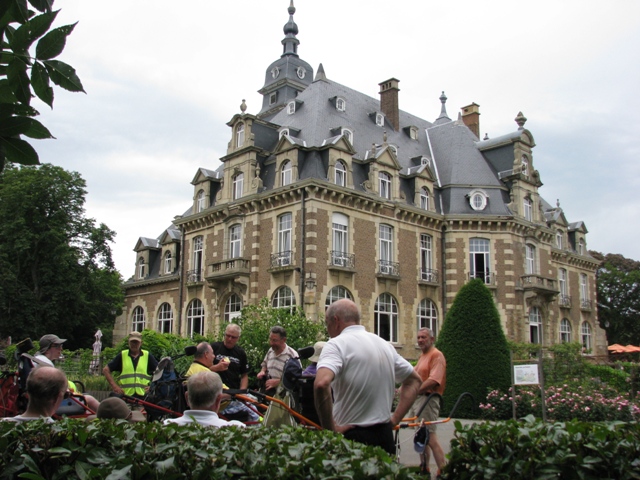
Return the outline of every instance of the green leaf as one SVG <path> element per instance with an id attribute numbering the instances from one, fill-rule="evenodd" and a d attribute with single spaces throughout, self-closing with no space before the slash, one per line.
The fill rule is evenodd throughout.
<path id="1" fill-rule="evenodd" d="M 28 121 L 33 119 L 26 117 L 10 117 L 3 121 L 0 125 L 0 137 L 15 137 L 19 135 L 24 134 L 29 130 L 29 125 Z"/>
<path id="2" fill-rule="evenodd" d="M 52 30 L 39 40 L 36 46 L 36 58 L 40 60 L 49 60 L 58 56 L 64 49 L 67 37 L 73 30 L 77 22 L 76 23 L 60 27 Z"/>
<path id="3" fill-rule="evenodd" d="M 16 99 L 16 103 L 12 103 L 0 102 L 0 120 L 7 117 L 14 115 L 34 117 L 38 116 L 39 112 L 32 107 L 18 103 Z M 2 82 L 0 80 L 0 85 Z"/>
<path id="4" fill-rule="evenodd" d="M 130 478 L 129 473 L 133 466 L 129 465 L 119 470 L 115 470 L 110 473 L 106 478 L 106 480 L 118 480 L 123 479 Z"/>
<path id="5" fill-rule="evenodd" d="M 50 12 L 52 9 L 53 0 L 29 0 L 29 3 L 40 12 Z"/>
<path id="6" fill-rule="evenodd" d="M 46 34 L 56 17 L 59 11 L 45 13 L 32 18 L 17 29 L 10 43 L 13 49 L 22 51 L 28 49 L 35 40 Z"/>
<path id="7" fill-rule="evenodd" d="M 24 463 L 25 465 L 30 471 L 31 472 L 39 474 L 41 473 L 39 468 L 37 464 L 33 459 L 32 457 L 26 454 L 21 455 L 24 459 Z M 43 478 L 38 475 L 33 475 L 35 476 L 25 477 L 26 478 L 34 478 L 38 479 Z M 28 475 L 26 474 L 22 474 L 21 477 L 23 477 L 23 475 Z"/>
<path id="8" fill-rule="evenodd" d="M 18 59 L 14 59 L 8 66 L 7 77 L 9 84 L 15 95 L 20 102 L 28 105 L 32 96 L 30 86 L 30 81 L 27 73 L 27 65 Z"/>
<path id="9" fill-rule="evenodd" d="M 13 89 L 9 83 L 8 79 L 0 79 L 0 102 L 8 104 L 12 104 L 13 103 L 18 102 L 18 98 L 17 98 Z"/>
<path id="10" fill-rule="evenodd" d="M 82 91 L 86 93 L 83 88 L 82 84 L 73 67 L 63 62 L 55 60 L 48 60 L 43 62 L 46 67 L 52 81 L 57 85 L 69 91 L 76 92 Z"/>
<path id="11" fill-rule="evenodd" d="M 23 140 L 15 138 L 6 138 L 0 137 L 0 145 L 4 147 L 6 158 L 9 162 L 24 165 L 39 165 L 39 158 L 37 153 L 29 143 Z"/>
<path id="12" fill-rule="evenodd" d="M 31 75 L 31 83 L 36 94 L 43 102 L 52 107 L 54 98 L 54 92 L 50 85 L 50 78 L 45 67 L 39 62 L 35 62 L 32 68 Z"/>

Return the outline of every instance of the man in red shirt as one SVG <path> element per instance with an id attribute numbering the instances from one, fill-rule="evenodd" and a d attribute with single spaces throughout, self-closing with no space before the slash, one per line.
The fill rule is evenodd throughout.
<path id="1" fill-rule="evenodd" d="M 417 333 L 417 343 L 422 352 L 414 369 L 421 378 L 422 383 L 418 391 L 418 395 L 409 414 L 414 417 L 422 409 L 419 418 L 426 421 L 434 421 L 438 419 L 440 406 L 440 398 L 432 397 L 431 401 L 424 407 L 425 402 L 431 393 L 443 394 L 446 386 L 446 361 L 444 355 L 434 345 L 434 334 L 429 328 L 420 328 Z M 421 466 L 421 471 L 425 473 L 429 471 L 429 448 L 432 452 L 438 468 L 438 476 L 445 463 L 445 456 L 436 436 L 436 425 L 427 425 L 430 434 L 428 443 L 420 454 Z"/>

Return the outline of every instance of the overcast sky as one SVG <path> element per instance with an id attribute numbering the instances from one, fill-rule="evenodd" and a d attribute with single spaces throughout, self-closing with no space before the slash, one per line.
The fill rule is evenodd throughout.
<path id="1" fill-rule="evenodd" d="M 522 110 L 536 143 L 532 159 L 544 185 L 539 192 L 553 206 L 558 199 L 569 222 L 584 220 L 588 229 L 588 248 L 640 260 L 640 94 L 640 1 L 480 1 L 370 0 L 295 0 L 300 56 L 316 70 L 321 62 L 328 78 L 376 98 L 382 81 L 394 77 L 400 80 L 400 109 L 434 122 L 439 115 L 441 91 L 446 91 L 448 115 L 455 120 L 461 107 L 473 102 L 480 105 L 480 131 L 492 138 L 518 129 L 513 119 Z M 79 172 L 88 183 L 87 214 L 118 232 L 113 248 L 115 264 L 126 279 L 134 273 L 134 247 L 139 236 L 155 238 L 190 206 L 194 188 L 190 183 L 199 167 L 216 169 L 230 139 L 229 121 L 245 98 L 249 113 L 259 113 L 266 68 L 282 54 L 283 25 L 288 21 L 289 0 L 245 0 L 241 2 L 214 0 L 111 0 L 107 3 L 84 0 L 58 0 L 54 7 L 62 9 L 54 27 L 79 21 L 60 59 L 75 67 L 88 95 L 56 90 L 53 112 L 44 104 L 35 104 L 56 140 L 33 141 L 42 161 Z"/>

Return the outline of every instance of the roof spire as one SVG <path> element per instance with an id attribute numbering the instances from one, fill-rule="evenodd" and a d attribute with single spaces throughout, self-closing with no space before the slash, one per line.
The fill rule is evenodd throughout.
<path id="1" fill-rule="evenodd" d="M 524 124 L 526 123 L 527 119 L 522 113 L 521 111 L 520 111 L 514 120 L 517 124 L 519 128 L 518 130 L 523 130 L 524 128 Z"/>
<path id="2" fill-rule="evenodd" d="M 442 104 L 440 116 L 437 118 L 449 118 L 447 113 L 446 110 L 446 104 L 447 98 L 444 91 L 442 91 L 442 95 L 439 98 Z"/>
<path id="3" fill-rule="evenodd" d="M 297 56 L 297 48 L 299 44 L 299 40 L 295 37 L 298 33 L 298 27 L 293 18 L 293 16 L 296 10 L 294 4 L 293 0 L 290 0 L 290 5 L 288 8 L 289 17 L 289 21 L 285 24 L 283 30 L 285 34 L 285 38 L 282 40 L 283 48 L 283 56 L 288 55 L 293 55 Z"/>

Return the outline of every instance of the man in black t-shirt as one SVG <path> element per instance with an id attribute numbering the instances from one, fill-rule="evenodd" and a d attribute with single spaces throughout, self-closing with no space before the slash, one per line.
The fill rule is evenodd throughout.
<path id="1" fill-rule="evenodd" d="M 241 328 L 236 324 L 231 323 L 226 327 L 223 341 L 210 343 L 215 355 L 214 365 L 211 369 L 219 374 L 224 384 L 231 389 L 248 389 L 248 372 L 249 368 L 247 360 L 246 352 L 237 344 L 241 334 Z"/>

